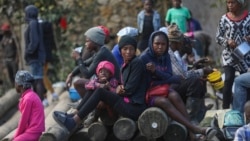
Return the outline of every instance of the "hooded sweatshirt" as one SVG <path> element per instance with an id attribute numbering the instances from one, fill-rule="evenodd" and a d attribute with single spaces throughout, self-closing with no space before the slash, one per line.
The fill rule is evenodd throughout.
<path id="1" fill-rule="evenodd" d="M 160 33 L 166 36 L 167 37 L 165 33 L 161 31 L 156 31 L 152 33 L 149 40 L 149 47 L 142 53 L 140 57 L 144 64 L 145 65 L 150 62 L 152 62 L 156 67 L 155 73 L 150 73 L 152 72 L 147 71 L 150 77 L 148 80 L 151 84 L 153 86 L 161 84 L 179 83 L 180 81 L 180 77 L 178 76 L 174 76 L 172 73 L 172 69 L 170 57 L 167 49 L 166 51 L 162 56 L 158 56 L 154 53 L 153 46 L 153 39 L 157 33 Z"/>
<path id="2" fill-rule="evenodd" d="M 28 26 L 25 32 L 25 52 L 24 57 L 27 64 L 30 64 L 36 62 L 44 63 L 45 61 L 45 51 L 43 43 L 43 33 L 40 25 L 39 25 L 37 17 L 38 17 L 38 10 L 34 5 L 30 5 L 25 8 L 25 19 L 28 24 Z"/>

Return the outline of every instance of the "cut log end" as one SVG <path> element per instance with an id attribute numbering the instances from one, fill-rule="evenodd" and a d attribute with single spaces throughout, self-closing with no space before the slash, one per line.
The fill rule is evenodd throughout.
<path id="1" fill-rule="evenodd" d="M 113 127 L 113 131 L 116 137 L 121 140 L 127 140 L 131 139 L 134 135 L 136 131 L 137 127 L 135 122 L 131 119 L 127 118 L 119 118 L 121 119 L 117 120 Z"/>
<path id="2" fill-rule="evenodd" d="M 96 123 L 91 124 L 88 130 L 88 134 L 89 138 L 93 141 L 104 141 L 106 138 L 108 133 L 106 128 L 103 124 L 99 122 L 94 122 Z"/>
<path id="3" fill-rule="evenodd" d="M 164 140 L 167 141 L 173 139 L 175 139 L 175 141 L 183 141 L 187 139 L 187 130 L 185 126 L 175 121 L 172 121 L 168 127 L 167 131 L 166 132 L 163 136 Z"/>
<path id="4" fill-rule="evenodd" d="M 39 141 L 57 141 L 55 136 L 53 134 L 49 133 L 45 133 L 40 137 Z"/>
<path id="5" fill-rule="evenodd" d="M 147 109 L 140 115 L 140 116 L 138 120 L 138 127 L 142 135 L 146 136 L 148 138 L 153 138 L 153 139 L 161 137 L 166 131 L 169 123 L 169 119 L 167 115 L 164 111 L 159 108 L 155 107 L 151 107 Z"/>

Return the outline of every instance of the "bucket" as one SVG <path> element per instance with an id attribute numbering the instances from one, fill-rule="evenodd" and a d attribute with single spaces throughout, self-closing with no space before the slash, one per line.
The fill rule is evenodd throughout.
<path id="1" fill-rule="evenodd" d="M 235 56 L 240 60 L 244 60 L 245 55 L 249 53 L 250 51 L 250 47 L 248 43 L 246 42 L 244 42 L 242 43 L 235 48 L 233 52 L 234 57 Z"/>
<path id="2" fill-rule="evenodd" d="M 224 82 L 221 77 L 221 72 L 219 71 L 215 71 L 211 73 L 207 76 L 207 79 L 211 84 L 215 90 L 221 89 L 224 85 Z"/>
<path id="3" fill-rule="evenodd" d="M 78 101 L 81 97 L 80 96 L 76 90 L 77 89 L 71 88 L 69 90 L 69 95 L 70 99 L 74 102 Z"/>

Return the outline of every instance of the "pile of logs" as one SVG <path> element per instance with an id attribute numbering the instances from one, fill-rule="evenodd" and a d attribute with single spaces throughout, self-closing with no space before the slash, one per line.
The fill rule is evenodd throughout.
<path id="1" fill-rule="evenodd" d="M 166 113 L 161 109 L 156 107 L 152 107 L 145 110 L 139 117 L 138 121 L 134 121 L 128 118 L 123 117 L 119 117 L 112 119 L 109 118 L 107 113 L 103 112 L 98 121 L 91 124 L 88 128 L 84 128 L 80 129 L 71 135 L 66 128 L 62 127 L 53 119 L 52 115 L 54 111 L 60 111 L 69 113 L 72 110 L 67 104 L 72 102 L 69 97 L 68 91 L 65 91 L 64 87 L 59 87 L 55 90 L 60 95 L 58 103 L 50 103 L 50 106 L 45 108 L 45 117 L 46 115 L 45 123 L 46 131 L 40 136 L 40 141 L 103 141 L 166 141 L 172 141 L 173 139 L 176 141 L 182 141 L 186 140 L 187 136 L 187 130 L 184 126 L 177 122 L 170 119 Z M 15 132 L 18 122 L 20 115 L 18 110 L 5 123 L 0 126 L 0 137 L 1 141 L 7 141 L 12 138 Z M 19 96 L 14 89 L 8 92 L 2 97 L 0 99 L 0 119 L 12 108 L 17 106 Z M 51 99 L 50 94 L 48 94 L 48 99 Z"/>

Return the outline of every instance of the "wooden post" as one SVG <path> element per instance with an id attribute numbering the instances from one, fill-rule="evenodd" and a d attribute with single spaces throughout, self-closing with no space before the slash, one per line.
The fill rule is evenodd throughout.
<path id="1" fill-rule="evenodd" d="M 17 105 L 18 101 L 20 97 L 20 96 L 16 91 L 15 89 L 10 89 L 8 92 L 1 97 L 0 98 L 0 118 L 10 109 L 14 106 Z"/>
<path id="2" fill-rule="evenodd" d="M 143 135 L 139 132 L 138 132 L 134 138 L 133 137 L 132 141 L 148 141 L 147 137 Z"/>
<path id="3" fill-rule="evenodd" d="M 132 121 L 134 120 L 127 118 L 123 117 L 119 119 L 115 122 L 115 123 L 113 127 L 113 132 L 116 137 L 121 140 L 127 140 L 131 139 L 134 135 L 137 129 L 137 125 L 136 125 L 135 121 Z"/>
<path id="4" fill-rule="evenodd" d="M 78 131 L 71 136 L 69 140 L 72 141 L 91 141 L 88 135 L 88 129 L 86 128 L 82 128 L 82 129 Z"/>
<path id="5" fill-rule="evenodd" d="M 19 119 L 20 117 L 20 113 L 18 110 L 9 120 L 2 125 L 0 127 L 0 139 L 4 138 L 4 137 L 10 133 L 12 131 L 17 128 Z"/>
<path id="6" fill-rule="evenodd" d="M 89 128 L 88 130 L 88 134 L 89 138 L 93 141 L 104 141 L 106 139 L 108 132 L 106 127 L 100 122 L 94 122 L 96 123 L 92 123 Z"/>
<path id="7" fill-rule="evenodd" d="M 138 126 L 140 133 L 150 139 L 155 139 L 160 137 L 166 132 L 168 124 L 169 124 L 169 119 L 167 115 L 162 109 L 155 107 L 151 107 L 147 109 L 140 115 L 140 116 L 138 120 Z"/>
<path id="8" fill-rule="evenodd" d="M 11 140 L 14 136 L 16 132 L 16 129 L 14 129 L 14 130 L 10 132 L 7 136 L 6 136 L 0 141 L 11 141 Z"/>
<path id="9" fill-rule="evenodd" d="M 41 141 L 65 141 L 69 139 L 70 134 L 66 128 L 62 127 L 58 124 L 57 124 L 55 120 L 54 120 L 52 115 L 54 111 L 58 111 L 67 112 L 67 111 L 69 108 L 67 104 L 71 102 L 67 91 L 66 91 L 62 93 L 59 98 L 60 100 L 56 106 L 54 108 L 48 115 L 45 120 L 45 125 L 46 129 L 44 133 L 41 135 L 40 140 Z"/>
<path id="10" fill-rule="evenodd" d="M 187 134 L 188 134 L 187 130 L 185 126 L 173 120 L 168 127 L 166 132 L 163 136 L 164 141 L 168 141 L 174 139 L 176 141 L 183 141 L 187 139 Z"/>
<path id="11" fill-rule="evenodd" d="M 111 111 L 113 115 L 114 116 L 110 116 L 109 113 L 108 109 L 102 109 L 100 112 L 100 119 L 104 125 L 109 126 L 115 125 L 114 124 L 117 120 L 119 117 L 117 113 L 113 111 Z"/>

